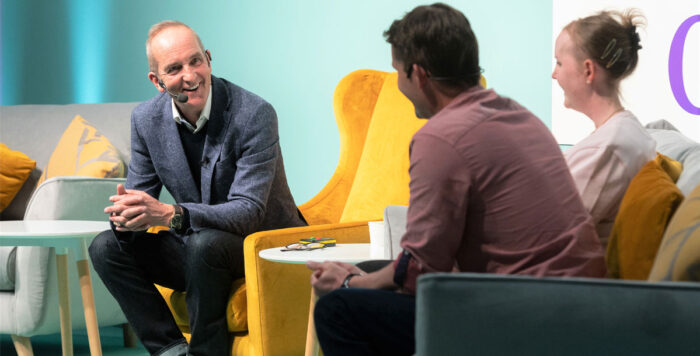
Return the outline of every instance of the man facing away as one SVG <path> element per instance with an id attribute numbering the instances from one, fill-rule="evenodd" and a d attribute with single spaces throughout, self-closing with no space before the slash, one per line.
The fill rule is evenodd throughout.
<path id="1" fill-rule="evenodd" d="M 414 349 L 415 295 L 417 276 L 422 273 L 459 271 L 547 276 L 578 276 L 601 277 L 605 274 L 603 253 L 592 222 L 581 201 L 560 150 L 546 126 L 530 112 L 517 103 L 479 85 L 480 72 L 477 41 L 465 16 L 448 5 L 419 6 L 393 23 L 385 35 L 392 48 L 392 65 L 398 72 L 398 88 L 413 104 L 418 117 L 431 118 L 413 137 L 410 148 L 410 197 L 405 234 L 400 242 L 403 249 L 394 262 L 369 275 L 355 266 L 331 262 L 306 264 L 314 271 L 310 280 L 320 298 L 315 309 L 316 330 L 324 355 L 412 354 Z"/>
<path id="2" fill-rule="evenodd" d="M 126 186 L 118 186 L 116 195 L 109 199 L 114 203 L 103 210 L 110 215 L 112 229 L 99 234 L 90 246 L 90 255 L 95 269 L 119 304 L 147 350 L 153 355 L 230 355 L 230 344 L 225 313 L 232 281 L 244 276 L 243 243 L 244 237 L 256 231 L 306 225 L 288 189 L 279 143 L 276 114 L 272 106 L 261 98 L 225 80 L 211 75 L 211 53 L 205 49 L 196 33 L 182 22 L 164 21 L 153 26 L 149 32 L 146 48 L 150 71 L 147 77 L 161 93 L 136 107 L 131 116 L 131 158 Z M 154 283 L 179 291 L 185 291 L 192 339 L 188 345 Z M 161 203 L 157 198 L 164 185 L 178 204 L 172 205 Z M 159 225 L 169 226 L 170 230 L 151 235 L 144 230 Z"/>

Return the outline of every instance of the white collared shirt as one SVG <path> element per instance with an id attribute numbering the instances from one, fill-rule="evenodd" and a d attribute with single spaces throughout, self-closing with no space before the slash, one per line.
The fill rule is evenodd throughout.
<path id="1" fill-rule="evenodd" d="M 171 103 L 173 118 L 178 124 L 184 124 L 187 129 L 192 133 L 196 133 L 202 130 L 209 118 L 211 111 L 212 93 L 212 89 L 210 85 L 208 97 L 204 108 L 201 113 L 199 118 L 197 121 L 195 126 L 192 126 L 188 121 L 181 118 L 180 113 L 175 104 L 173 98 L 171 98 Z"/>

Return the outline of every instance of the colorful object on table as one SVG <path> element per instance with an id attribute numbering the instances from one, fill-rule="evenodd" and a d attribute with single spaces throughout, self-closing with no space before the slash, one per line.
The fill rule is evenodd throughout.
<path id="1" fill-rule="evenodd" d="M 304 251 L 320 249 L 327 247 L 332 247 L 336 245 L 336 241 L 334 238 L 326 237 L 318 238 L 313 237 L 309 238 L 303 238 L 298 241 L 300 242 L 290 244 L 286 246 L 280 251 Z"/>

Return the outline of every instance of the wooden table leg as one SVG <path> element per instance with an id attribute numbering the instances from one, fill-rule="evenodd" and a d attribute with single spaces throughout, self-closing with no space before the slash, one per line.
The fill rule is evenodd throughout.
<path id="1" fill-rule="evenodd" d="M 88 334 L 90 352 L 91 356 L 101 356 L 102 354 L 100 338 L 95 305 L 92 285 L 90 276 L 89 263 L 87 259 L 77 261 L 78 272 L 82 299 L 84 310 L 86 326 Z"/>
<path id="2" fill-rule="evenodd" d="M 311 289 L 310 303 L 309 310 L 309 314 L 307 328 L 306 347 L 305 352 L 305 356 L 317 356 L 319 352 L 319 345 L 315 330 L 314 321 L 314 310 L 315 304 L 318 299 L 312 287 Z"/>
<path id="3" fill-rule="evenodd" d="M 11 336 L 18 356 L 33 356 L 33 350 L 31 344 L 30 338 L 22 336 L 12 334 Z"/>
<path id="4" fill-rule="evenodd" d="M 72 330 L 70 308 L 70 298 L 68 286 L 67 267 L 67 254 L 56 254 L 57 274 L 58 280 L 59 310 L 61 333 L 62 352 L 63 356 L 72 356 L 73 354 Z"/>

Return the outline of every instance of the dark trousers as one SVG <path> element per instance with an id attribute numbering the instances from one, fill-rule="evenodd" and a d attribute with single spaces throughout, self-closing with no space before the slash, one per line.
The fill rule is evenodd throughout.
<path id="1" fill-rule="evenodd" d="M 231 286 L 234 280 L 244 276 L 243 251 L 243 238 L 230 233 L 212 229 L 207 229 L 182 237 L 165 230 L 156 235 L 143 232 L 129 233 L 115 233 L 111 230 L 105 231 L 95 238 L 89 249 L 94 268 L 110 292 L 115 298 L 143 344 L 151 354 L 162 355 L 179 354 L 186 349 L 186 342 L 176 324 L 171 313 L 162 297 L 153 284 L 158 284 L 179 291 L 186 291 L 186 302 L 190 324 L 191 336 L 188 355 L 230 355 L 230 344 L 226 318 L 226 309 Z"/>
<path id="2" fill-rule="evenodd" d="M 386 290 L 360 289 L 338 289 L 320 298 L 315 306 L 314 318 L 317 335 L 321 348 L 325 356 L 344 355 L 413 355 L 415 348 L 415 297 Z"/>

